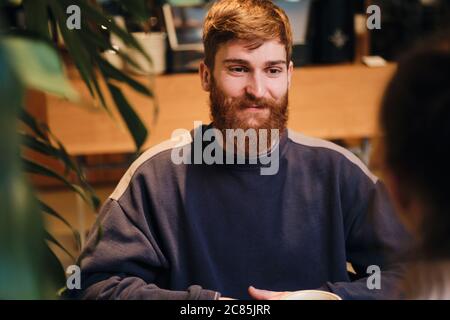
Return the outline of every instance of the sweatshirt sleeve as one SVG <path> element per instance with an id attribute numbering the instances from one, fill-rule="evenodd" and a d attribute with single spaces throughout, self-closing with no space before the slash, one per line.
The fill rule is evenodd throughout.
<path id="1" fill-rule="evenodd" d="M 82 275 L 81 290 L 69 296 L 85 299 L 158 299 L 204 300 L 219 299 L 220 293 L 204 289 L 197 285 L 192 285 L 184 291 L 173 291 L 164 289 L 157 285 L 157 281 L 164 282 L 164 275 L 168 272 L 169 264 L 154 238 L 147 221 L 148 217 L 140 210 L 132 210 L 136 212 L 125 212 L 118 201 L 109 198 L 102 208 L 99 219 L 100 228 L 94 226 L 88 239 L 87 244 L 80 257 Z"/>
<path id="2" fill-rule="evenodd" d="M 360 172 L 356 173 L 353 169 L 352 173 L 348 175 L 342 185 L 342 204 L 344 212 L 344 226 L 346 234 L 345 244 L 347 257 L 347 261 L 351 263 L 356 273 L 357 280 L 351 282 L 327 283 L 320 289 L 330 291 L 340 296 L 344 299 L 387 299 L 396 298 L 398 294 L 399 283 L 404 273 L 404 266 L 401 262 L 401 258 L 407 253 L 411 238 L 400 222 L 392 206 L 385 187 L 383 183 L 374 177 L 370 177 Z M 379 283 L 376 273 L 379 269 Z"/>

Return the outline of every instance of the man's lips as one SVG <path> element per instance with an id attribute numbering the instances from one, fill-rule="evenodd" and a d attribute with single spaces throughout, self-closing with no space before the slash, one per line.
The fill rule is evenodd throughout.
<path id="1" fill-rule="evenodd" d="M 250 106 L 246 106 L 242 109 L 253 111 L 263 110 L 267 108 L 266 107 L 261 105 L 248 105 Z"/>

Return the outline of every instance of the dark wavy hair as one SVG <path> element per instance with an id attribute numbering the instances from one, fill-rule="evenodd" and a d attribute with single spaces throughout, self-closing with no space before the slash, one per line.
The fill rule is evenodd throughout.
<path id="1" fill-rule="evenodd" d="M 413 190 L 415 196 L 419 196 L 427 208 L 423 215 L 423 223 L 420 230 L 420 245 L 417 251 L 424 260 L 450 258 L 450 36 L 450 31 L 435 37 L 409 53 L 399 60 L 398 68 L 387 87 L 382 103 L 380 115 L 380 123 L 384 136 L 384 159 L 386 164 L 400 179 L 400 186 L 409 190 Z"/>

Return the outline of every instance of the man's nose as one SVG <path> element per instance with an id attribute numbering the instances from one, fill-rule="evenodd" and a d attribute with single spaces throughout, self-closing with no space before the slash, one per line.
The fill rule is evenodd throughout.
<path id="1" fill-rule="evenodd" d="M 246 93 L 250 96 L 257 98 L 263 98 L 266 92 L 266 89 L 264 81 L 261 76 L 255 73 L 255 74 L 250 77 L 249 78 L 246 88 Z"/>

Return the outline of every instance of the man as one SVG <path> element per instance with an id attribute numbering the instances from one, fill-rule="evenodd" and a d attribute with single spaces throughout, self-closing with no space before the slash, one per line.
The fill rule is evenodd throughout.
<path id="1" fill-rule="evenodd" d="M 394 282 L 395 272 L 387 269 L 386 253 L 400 251 L 403 232 L 396 221 L 382 185 L 355 156 L 334 144 L 304 136 L 286 129 L 288 93 L 293 67 L 291 60 L 292 44 L 291 30 L 285 13 L 270 1 L 258 0 L 225 0 L 214 3 L 204 22 L 205 61 L 200 66 L 201 85 L 210 95 L 212 124 L 198 129 L 186 139 L 167 141 L 147 151 L 133 164 L 102 208 L 100 220 L 103 232 L 97 245 L 94 231 L 83 254 L 82 267 L 83 298 L 115 299 L 183 299 L 254 298 L 259 299 L 282 298 L 288 291 L 314 288 L 333 292 L 344 298 L 380 298 Z M 257 136 L 257 162 L 241 162 L 173 161 L 181 153 L 181 159 L 188 160 L 197 156 L 196 139 L 210 129 L 225 135 L 224 141 L 220 142 L 220 134 L 215 135 L 218 142 L 211 155 L 217 159 L 230 156 L 251 159 L 251 138 L 242 148 L 238 147 L 236 136 L 227 136 L 228 129 L 269 130 L 269 134 Z M 358 275 L 366 277 L 367 266 L 375 265 L 381 268 L 381 289 L 369 290 L 366 279 L 351 282 L 346 267 L 346 261 L 351 262 Z M 273 171 L 265 175 L 262 169 L 272 165 L 263 161 L 275 154 Z M 210 147 L 202 141 L 200 153 Z"/>

